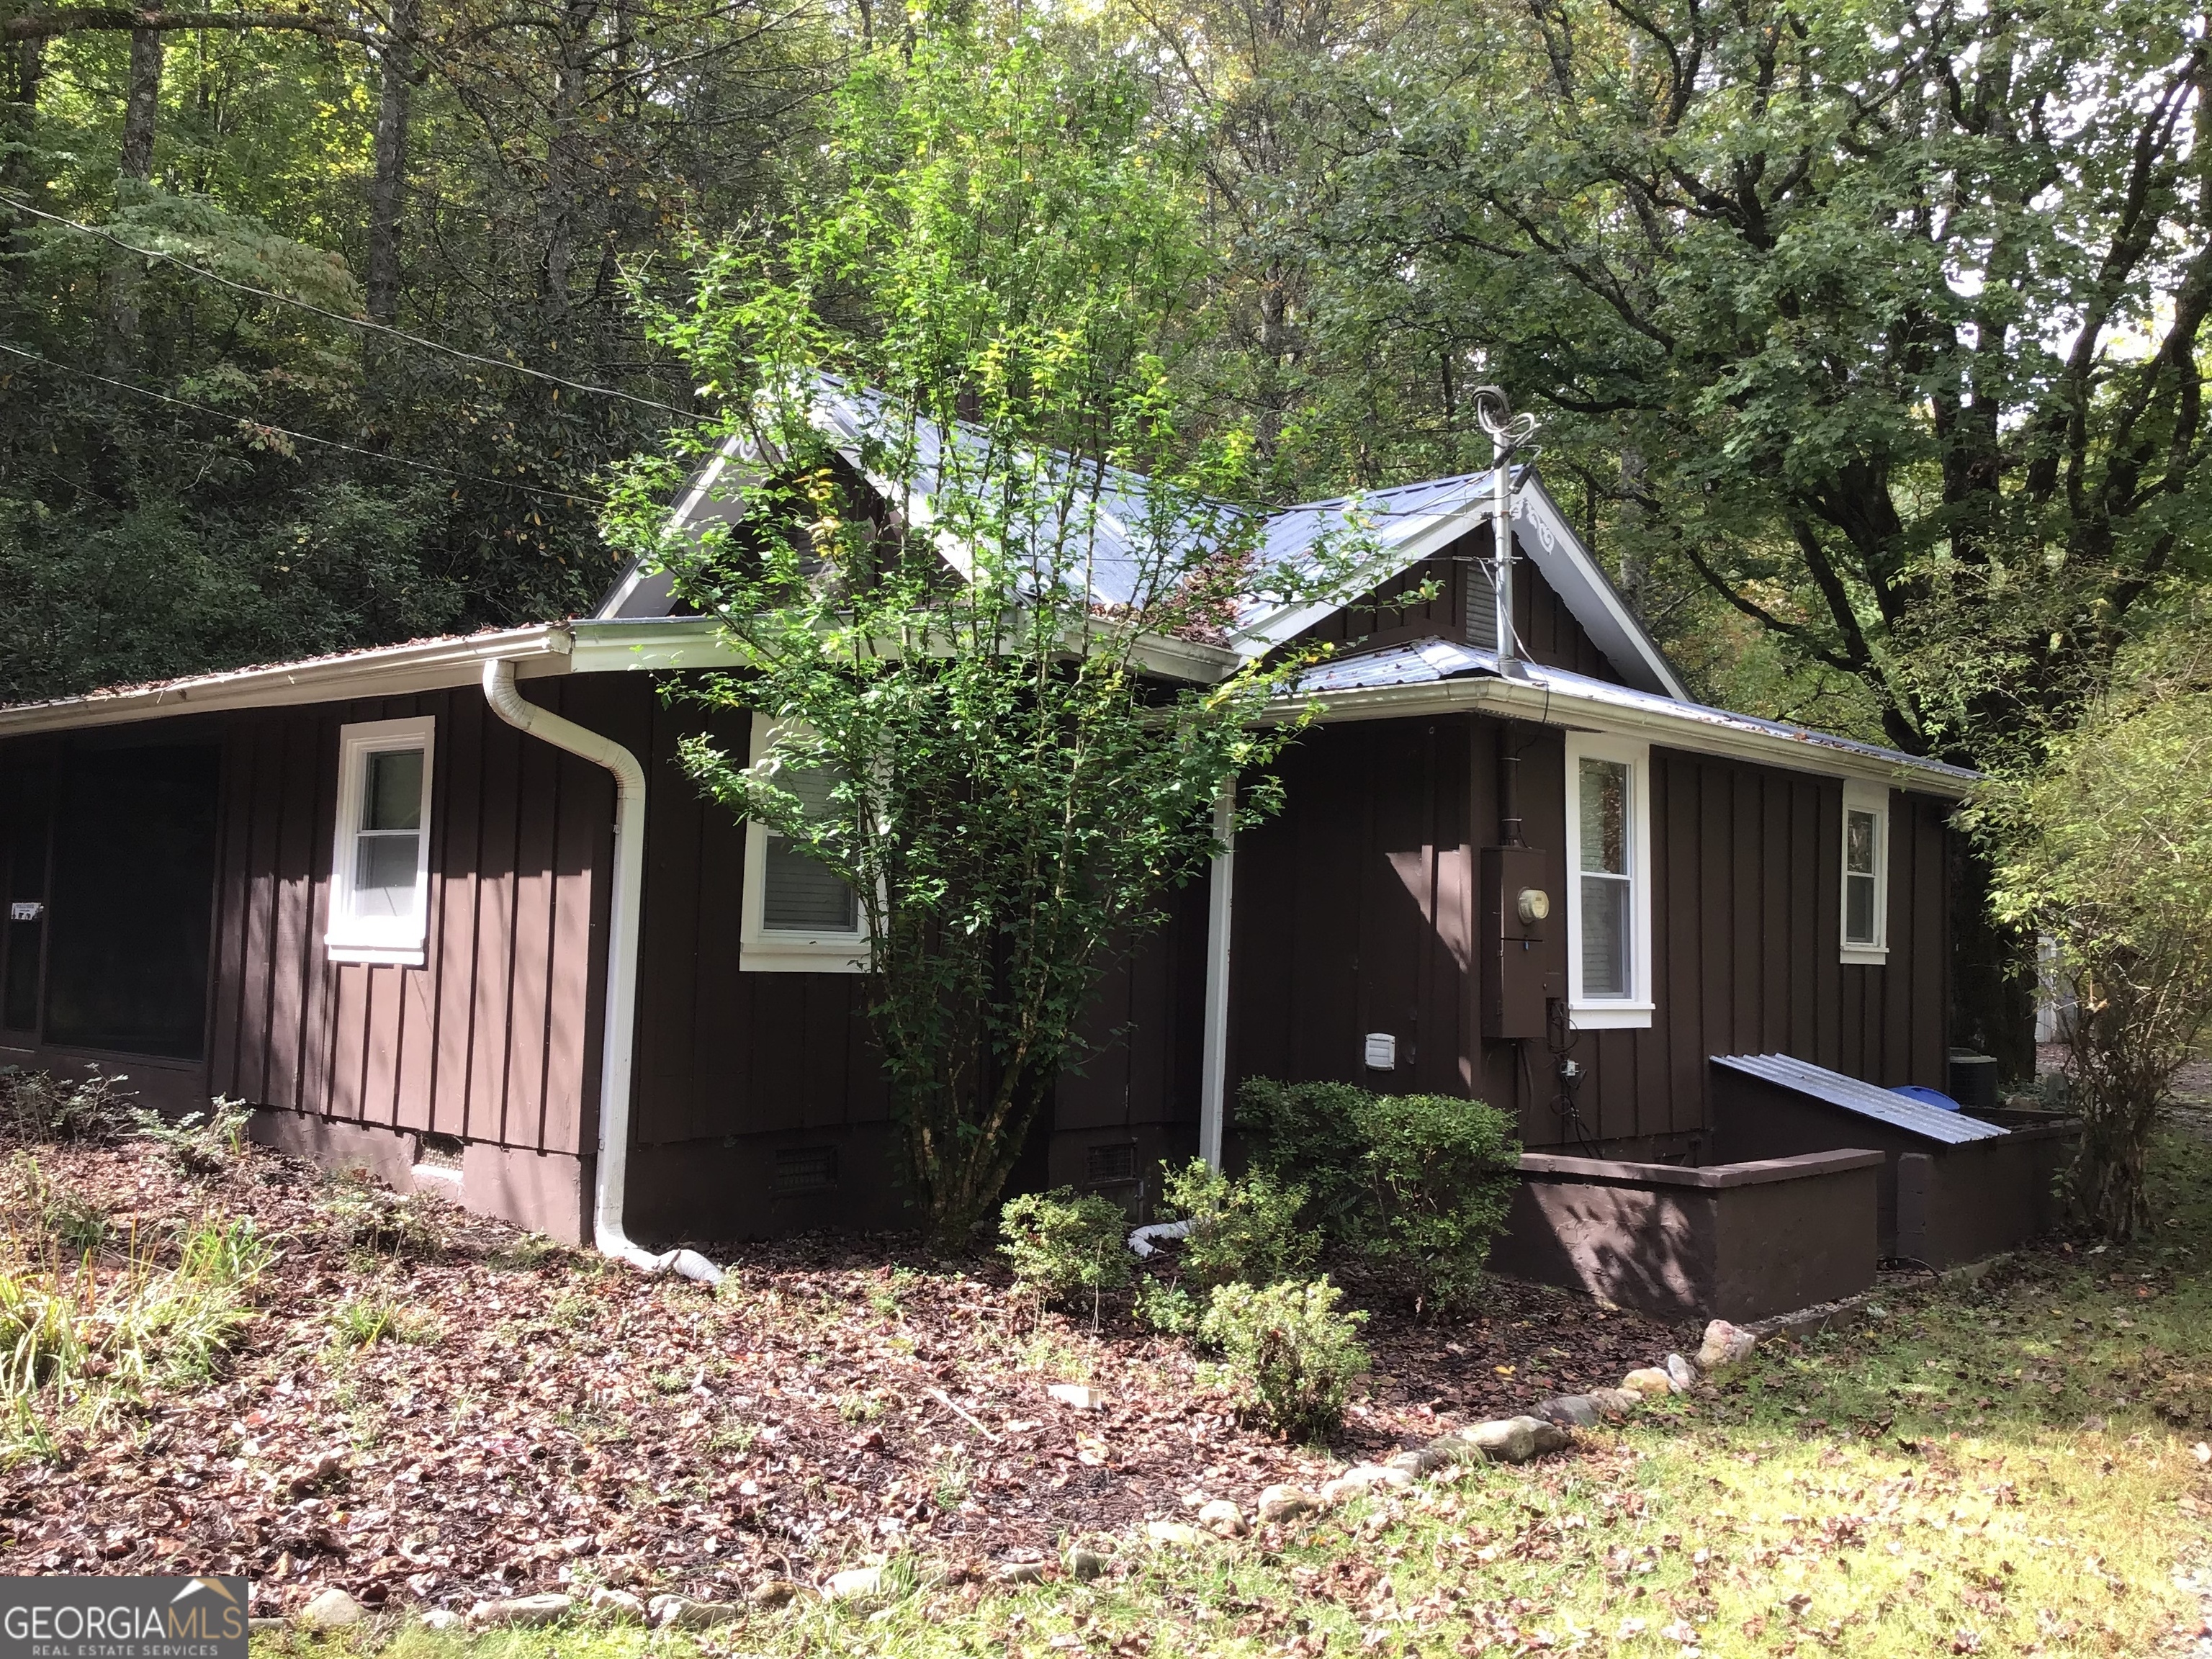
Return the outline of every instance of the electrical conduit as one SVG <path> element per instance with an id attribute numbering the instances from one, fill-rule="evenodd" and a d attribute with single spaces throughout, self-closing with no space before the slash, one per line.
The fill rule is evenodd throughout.
<path id="1" fill-rule="evenodd" d="M 609 915 L 610 944 L 593 1206 L 593 1243 L 599 1252 L 650 1273 L 672 1272 L 712 1285 L 722 1279 L 721 1271 L 696 1251 L 683 1249 L 656 1254 L 631 1241 L 624 1229 L 624 1201 L 632 1103 L 636 993 L 644 856 L 645 774 L 635 755 L 612 740 L 529 702 L 520 696 L 512 660 L 494 660 L 485 665 L 482 685 L 488 705 L 506 724 L 605 769 L 616 781 L 613 876 Z"/>

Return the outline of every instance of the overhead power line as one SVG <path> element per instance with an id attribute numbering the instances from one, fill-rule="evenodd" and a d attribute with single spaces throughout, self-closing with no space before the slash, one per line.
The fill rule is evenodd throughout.
<path id="1" fill-rule="evenodd" d="M 326 437 L 283 428 L 264 421 L 209 407 L 52 359 L 0 342 L 0 352 L 44 367 L 131 392 L 150 400 L 179 408 L 234 426 L 242 425 L 295 441 L 332 448 L 444 477 L 530 493 L 593 507 L 608 506 L 606 498 L 585 495 L 509 479 L 457 471 Z"/>
<path id="2" fill-rule="evenodd" d="M 198 278 L 265 301 L 292 307 L 329 320 L 477 365 L 543 381 L 576 392 L 622 400 L 700 424 L 714 424 L 714 418 L 652 398 L 469 351 L 372 319 L 348 315 L 299 298 L 240 282 L 166 252 L 141 247 L 103 229 L 43 210 L 11 193 L 0 192 L 0 204 L 37 218 L 100 239 L 134 256 L 163 261 Z"/>

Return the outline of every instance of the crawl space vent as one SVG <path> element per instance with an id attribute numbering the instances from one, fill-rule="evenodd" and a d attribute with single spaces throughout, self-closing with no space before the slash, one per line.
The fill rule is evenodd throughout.
<path id="1" fill-rule="evenodd" d="M 1085 1182 L 1092 1187 L 1132 1182 L 1136 1179 L 1136 1147 L 1133 1142 L 1094 1145 L 1086 1149 Z"/>
<path id="2" fill-rule="evenodd" d="M 775 1155 L 774 1189 L 779 1194 L 801 1194 L 822 1191 L 833 1188 L 836 1182 L 836 1152 L 834 1147 L 780 1149 Z"/>

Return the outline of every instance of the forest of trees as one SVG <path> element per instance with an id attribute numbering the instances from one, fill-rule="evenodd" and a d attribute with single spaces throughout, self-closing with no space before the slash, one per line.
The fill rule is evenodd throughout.
<path id="1" fill-rule="evenodd" d="M 1139 105 L 1139 143 L 1200 256 L 1186 305 L 1157 343 L 1199 433 L 1246 434 L 1261 497 L 1283 501 L 1486 464 L 1464 389 L 1494 380 L 1543 418 L 1543 466 L 1633 603 L 1708 695 L 1976 764 L 2004 764 L 2075 707 L 2117 646 L 2201 579 L 2204 564 L 2203 319 L 2212 296 L 2203 20 L 2175 0 L 1960 7 L 1943 0 L 1707 6 L 1692 0 L 1106 0 L 1096 6 L 799 0 L 315 0 L 289 10 L 0 0 L 0 696 L 12 700 L 193 669 L 565 614 L 590 603 L 611 574 L 599 519 L 609 466 L 714 410 L 715 397 L 649 343 L 641 312 L 684 299 L 707 245 L 734 239 L 768 257 L 866 160 L 830 144 L 831 100 L 863 64 L 893 80 L 924 37 L 988 64 L 1017 40 Z"/>

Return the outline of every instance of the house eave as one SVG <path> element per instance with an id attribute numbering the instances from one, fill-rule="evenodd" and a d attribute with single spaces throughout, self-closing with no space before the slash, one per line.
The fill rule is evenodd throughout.
<path id="1" fill-rule="evenodd" d="M 120 688 L 0 709 L 0 738 L 115 726 L 191 714 L 406 695 L 477 684 L 488 659 L 513 660 L 523 678 L 568 672 L 573 638 L 567 624 L 543 624 L 175 679 L 148 686 Z"/>
<path id="2" fill-rule="evenodd" d="M 1464 712 L 1487 713 L 1543 725 L 1638 737 L 1670 748 L 1830 776 L 1858 778 L 1954 800 L 1967 796 L 1979 779 L 1960 769 L 1904 756 L 1886 756 L 1828 740 L 1814 732 L 1796 737 L 1717 724 L 1701 717 L 1620 706 L 1553 685 L 1518 684 L 1497 678 L 1469 678 L 1323 693 L 1312 699 L 1322 706 L 1317 720 L 1325 724 Z"/>

